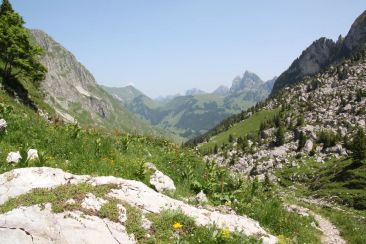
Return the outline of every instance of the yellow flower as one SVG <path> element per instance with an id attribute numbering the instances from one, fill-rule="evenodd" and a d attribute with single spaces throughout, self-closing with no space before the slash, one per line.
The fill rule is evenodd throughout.
<path id="1" fill-rule="evenodd" d="M 177 230 L 182 228 L 184 226 L 180 223 L 178 222 L 174 224 L 173 225 L 173 229 Z"/>
<path id="2" fill-rule="evenodd" d="M 230 231 L 229 229 L 223 229 L 221 232 L 221 234 L 222 238 L 227 239 L 231 238 L 230 237 L 231 232 Z"/>
<path id="3" fill-rule="evenodd" d="M 225 206 L 231 206 L 232 204 L 232 202 L 230 201 L 226 201 L 225 204 Z"/>

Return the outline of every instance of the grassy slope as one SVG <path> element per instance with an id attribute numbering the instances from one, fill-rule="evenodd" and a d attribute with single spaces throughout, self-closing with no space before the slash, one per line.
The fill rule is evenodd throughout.
<path id="1" fill-rule="evenodd" d="M 266 110 L 256 113 L 249 118 L 243 121 L 236 124 L 226 131 L 219 134 L 211 138 L 209 142 L 201 145 L 200 150 L 204 151 L 208 150 L 212 150 L 216 144 L 220 146 L 224 144 L 229 143 L 229 135 L 232 135 L 237 138 L 240 137 L 244 137 L 249 134 L 256 133 L 259 131 L 260 126 L 261 122 L 268 120 L 274 117 L 278 113 L 279 109 L 269 111 Z"/>

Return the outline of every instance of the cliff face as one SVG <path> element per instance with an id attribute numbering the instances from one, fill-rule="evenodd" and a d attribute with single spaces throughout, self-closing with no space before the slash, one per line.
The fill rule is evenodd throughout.
<path id="1" fill-rule="evenodd" d="M 346 49 L 350 52 L 352 52 L 356 50 L 366 43 L 366 11 L 364 11 L 355 21 L 352 26 L 344 41 L 344 45 Z"/>
<path id="2" fill-rule="evenodd" d="M 73 122 L 78 121 L 81 125 L 121 129 L 127 132 L 150 133 L 155 133 L 152 128 L 129 112 L 123 106 L 100 87 L 96 82 L 93 76 L 82 64 L 78 62 L 74 55 L 63 47 L 44 32 L 39 30 L 30 30 L 34 40 L 44 49 L 45 54 L 41 62 L 47 67 L 48 71 L 46 78 L 42 83 L 42 88 L 46 95 L 46 102 L 55 108 L 56 112 L 68 122 Z"/>
<path id="3" fill-rule="evenodd" d="M 304 76 L 316 74 L 317 73 L 328 65 L 329 65 L 335 52 L 337 47 L 336 43 L 329 39 L 321 38 L 314 42 L 302 53 L 300 57 L 296 59 L 286 71 L 279 76 L 274 85 L 272 93 L 274 93 L 278 91 L 287 86 L 297 82 L 301 80 Z"/>
<path id="4" fill-rule="evenodd" d="M 344 39 L 340 38 L 336 43 L 329 39 L 321 38 L 308 47 L 292 64 L 289 69 L 282 73 L 275 83 L 272 92 L 273 95 L 283 88 L 287 86 L 298 82 L 306 76 L 315 74 L 321 71 L 330 65 L 335 64 L 352 55 L 360 49 L 364 47 L 366 42 L 366 10 L 356 19 L 347 35 Z"/>

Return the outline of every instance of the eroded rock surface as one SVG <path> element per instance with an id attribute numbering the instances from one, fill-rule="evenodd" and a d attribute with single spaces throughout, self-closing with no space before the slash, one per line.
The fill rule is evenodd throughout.
<path id="1" fill-rule="evenodd" d="M 247 217 L 233 214 L 224 214 L 217 211 L 211 211 L 204 209 L 200 209 L 157 192 L 140 182 L 113 177 L 97 177 L 72 175 L 59 169 L 49 168 L 25 168 L 14 170 L 0 175 L 0 204 L 4 204 L 8 199 L 30 192 L 36 188 L 54 188 L 61 185 L 86 183 L 94 186 L 108 184 L 117 185 L 108 195 L 116 199 L 138 208 L 144 213 L 159 213 L 165 209 L 180 210 L 187 215 L 193 218 L 198 225 L 215 225 L 220 228 L 226 228 L 232 231 L 238 231 L 250 236 L 255 236 L 261 239 L 266 243 L 275 243 L 277 238 L 269 234 L 255 221 Z M 51 213 L 49 203 L 43 210 L 39 206 L 19 207 L 7 213 L 0 215 L 0 230 L 7 234 L 0 240 L 12 240 L 17 238 L 27 240 L 31 237 L 32 243 L 47 243 L 51 240 L 61 243 L 134 243 L 133 237 L 128 236 L 122 223 L 115 223 L 93 216 L 84 216 L 78 212 Z M 15 230 L 25 230 L 23 234 Z"/>

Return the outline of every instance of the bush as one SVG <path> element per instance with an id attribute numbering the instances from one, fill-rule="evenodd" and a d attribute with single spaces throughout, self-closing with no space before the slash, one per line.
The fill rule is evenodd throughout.
<path id="1" fill-rule="evenodd" d="M 324 147 L 324 149 L 327 148 L 335 146 L 338 141 L 340 140 L 340 136 L 332 131 L 328 130 L 325 130 L 321 131 L 318 137 L 318 143 L 323 143 Z"/>

